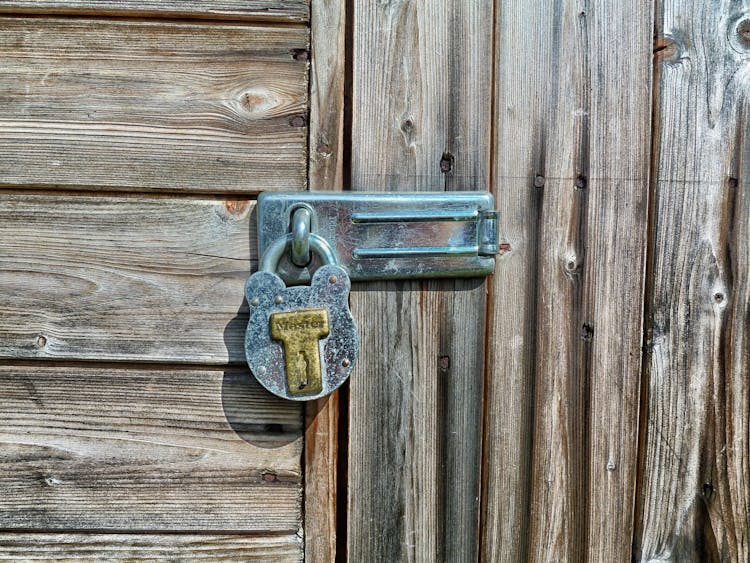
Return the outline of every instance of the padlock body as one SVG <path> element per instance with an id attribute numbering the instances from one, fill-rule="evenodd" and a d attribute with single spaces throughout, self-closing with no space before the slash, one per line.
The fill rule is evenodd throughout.
<path id="1" fill-rule="evenodd" d="M 346 271 L 336 265 L 323 265 L 316 271 L 309 286 L 287 287 L 278 275 L 268 272 L 257 272 L 248 279 L 245 289 L 250 314 L 245 343 L 246 356 L 250 369 L 258 381 L 273 394 L 292 400 L 311 400 L 330 394 L 349 377 L 358 356 L 358 337 L 356 327 L 348 305 L 350 282 Z"/>

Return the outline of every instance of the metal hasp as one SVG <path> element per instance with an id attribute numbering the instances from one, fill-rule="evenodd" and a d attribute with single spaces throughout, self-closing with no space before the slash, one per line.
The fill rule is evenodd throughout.
<path id="1" fill-rule="evenodd" d="M 307 283 L 312 274 L 324 261 L 306 251 L 304 245 L 310 237 L 321 238 L 327 242 L 352 280 L 370 280 L 484 276 L 493 274 L 498 247 L 497 226 L 498 212 L 494 210 L 493 196 L 486 192 L 427 192 L 405 193 L 327 192 L 265 192 L 259 196 L 257 210 L 259 249 L 261 255 L 280 240 L 292 241 L 292 252 L 281 252 L 276 273 L 288 284 Z"/>

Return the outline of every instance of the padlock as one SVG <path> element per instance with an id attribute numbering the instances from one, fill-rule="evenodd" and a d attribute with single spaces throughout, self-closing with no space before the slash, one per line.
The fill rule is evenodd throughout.
<path id="1" fill-rule="evenodd" d="M 341 386 L 351 373 L 358 355 L 358 338 L 356 326 L 348 305 L 350 282 L 347 272 L 337 264 L 335 253 L 324 239 L 313 234 L 308 235 L 310 250 L 318 254 L 324 263 L 316 270 L 309 286 L 288 287 L 275 272 L 282 254 L 292 246 L 292 233 L 276 241 L 263 255 L 258 272 L 250 276 L 244 289 L 250 310 L 250 317 L 246 334 L 245 349 L 248 365 L 259 383 L 273 394 L 290 400 L 310 400 L 326 396 Z"/>

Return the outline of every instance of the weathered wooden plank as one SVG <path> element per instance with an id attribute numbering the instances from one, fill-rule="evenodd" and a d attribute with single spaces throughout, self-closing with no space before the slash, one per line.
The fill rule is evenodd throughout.
<path id="1" fill-rule="evenodd" d="M 283 563 L 299 562 L 303 561 L 301 540 L 296 534 L 264 536 L 236 534 L 228 535 L 200 535 L 178 534 L 163 535 L 149 534 L 100 534 L 2 533 L 0 537 L 0 560 L 47 561 L 125 561 L 141 560 L 198 561 L 202 560 L 217 561 L 259 561 L 271 563 Z"/>
<path id="2" fill-rule="evenodd" d="M 0 522 L 0 529 L 132 530 L 225 530 L 296 533 L 301 525 L 301 409 L 298 405 L 278 399 L 261 389 L 246 369 L 167 369 L 102 366 L 55 366 L 27 363 L 0 367 Z"/>
<path id="3" fill-rule="evenodd" d="M 361 355 L 350 385 L 349 430 L 348 557 L 354 561 L 476 561 L 478 548 L 478 508 L 484 349 L 485 289 L 483 279 L 421 283 L 380 283 L 352 296 L 352 309 L 362 325 Z M 489 146 L 492 4 L 482 0 L 469 2 L 353 2 L 351 187 L 364 190 L 404 190 L 487 189 L 489 182 Z"/>
<path id="4" fill-rule="evenodd" d="M 482 557 L 486 560 L 625 561 L 630 559 L 636 474 L 643 277 L 645 261 L 649 156 L 651 9 L 649 3 L 586 3 L 522 4 L 502 1 L 497 2 L 495 101 L 494 187 L 506 243 L 491 288 L 487 399 Z"/>
<path id="5" fill-rule="evenodd" d="M 345 3 L 338 0 L 316 0 L 311 7 L 311 28 L 312 58 L 310 76 L 310 144 L 308 180 L 310 190 L 343 190 L 343 150 L 345 58 L 345 28 L 346 24 Z"/>
<path id="6" fill-rule="evenodd" d="M 205 18 L 280 21 L 308 21 L 308 2 L 304 0 L 213 0 L 197 2 L 189 0 L 4 0 L 0 5 L 0 13 L 25 14 L 97 15 L 118 16 L 151 16 L 175 18 Z"/>
<path id="7" fill-rule="evenodd" d="M 144 198 L 129 196 L 107 197 L 20 193 L 0 193 L 0 319 L 0 356 L 14 358 L 75 359 L 193 363 L 244 362 L 244 333 L 247 321 L 243 287 L 258 254 L 254 240 L 255 224 L 250 217 L 254 204 L 246 199 L 188 199 L 166 196 Z"/>
<path id="8" fill-rule="evenodd" d="M 747 561 L 750 557 L 750 320 L 750 155 L 747 97 L 750 80 L 750 3 L 744 2 L 664 1 L 659 3 L 657 18 L 656 65 L 657 95 L 654 147 L 655 192 L 652 290 L 649 301 L 647 356 L 648 408 L 635 552 L 637 560 L 702 561 Z"/>
<path id="9" fill-rule="evenodd" d="M 311 48 L 312 56 L 310 78 L 310 131 L 308 173 L 308 185 L 311 190 L 343 190 L 343 154 L 345 55 L 346 3 L 338 0 L 317 0 L 311 4 Z M 308 403 L 306 410 L 305 456 L 305 559 L 308 563 L 326 563 L 337 560 L 338 521 L 339 409 L 339 391 L 329 397 Z"/>
<path id="10" fill-rule="evenodd" d="M 257 192 L 263 190 L 305 188 L 306 144 L 307 63 L 299 57 L 308 47 L 307 29 L 223 24 L 206 25 L 104 20 L 0 18 L 0 105 L 0 186 L 75 187 L 94 189 L 218 192 Z"/>
<path id="11" fill-rule="evenodd" d="M 338 510 L 338 476 L 339 434 L 338 430 L 339 418 L 339 392 L 335 392 L 328 397 L 310 402 L 305 405 L 306 423 L 304 453 L 305 459 L 304 512 L 305 560 L 310 563 L 335 561 L 337 552 Z"/>

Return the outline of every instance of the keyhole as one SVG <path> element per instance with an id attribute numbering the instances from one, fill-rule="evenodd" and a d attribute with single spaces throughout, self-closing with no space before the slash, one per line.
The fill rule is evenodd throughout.
<path id="1" fill-rule="evenodd" d="M 307 356 L 306 352 L 304 350 L 300 350 L 297 355 L 296 363 L 295 368 L 298 374 L 300 374 L 299 389 L 302 390 L 308 385 L 309 379 L 309 375 L 310 365 Z"/>

